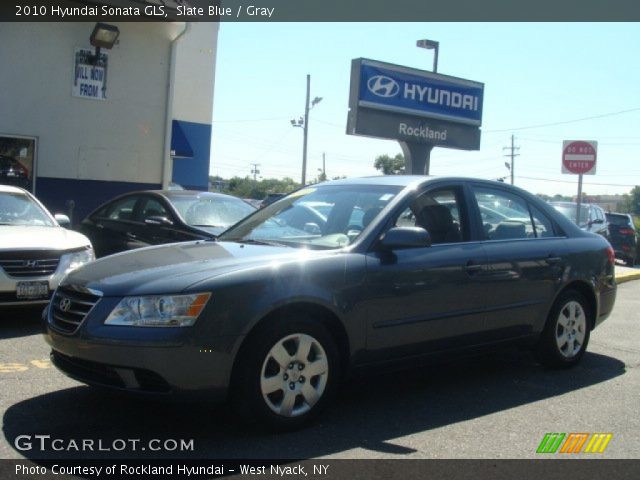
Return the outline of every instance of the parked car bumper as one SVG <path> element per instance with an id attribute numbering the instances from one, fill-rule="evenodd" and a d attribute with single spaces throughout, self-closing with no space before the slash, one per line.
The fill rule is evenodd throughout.
<path id="1" fill-rule="evenodd" d="M 203 344 L 184 332 L 185 328 L 112 327 L 96 324 L 88 319 L 79 331 L 71 335 L 61 333 L 52 328 L 49 317 L 50 312 L 46 312 L 45 340 L 52 347 L 51 356 L 52 363 L 67 376 L 90 385 L 142 395 L 188 397 L 222 400 L 226 397 L 233 361 L 234 346 L 242 340 L 238 337 L 219 339 L 211 344 Z M 103 331 L 110 328 L 126 334 L 105 340 Z"/>

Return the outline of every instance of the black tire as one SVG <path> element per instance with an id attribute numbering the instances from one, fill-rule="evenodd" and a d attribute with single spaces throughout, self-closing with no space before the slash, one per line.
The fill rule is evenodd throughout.
<path id="1" fill-rule="evenodd" d="M 306 426 L 316 418 L 333 398 L 340 376 L 339 353 L 334 338 L 322 324 L 304 313 L 293 313 L 287 318 L 275 318 L 252 333 L 240 350 L 237 367 L 233 373 L 231 396 L 232 406 L 244 421 L 259 421 L 272 429 L 280 431 L 293 430 Z M 274 352 L 281 352 L 279 346 L 284 348 L 289 356 L 286 362 L 275 360 Z M 306 360 L 302 361 L 300 347 L 311 343 Z M 312 369 L 314 374 L 308 378 L 304 375 Z M 262 392 L 274 387 L 278 389 L 270 393 Z M 288 407 L 293 401 L 292 410 L 287 414 Z M 315 375 L 326 366 L 326 372 Z"/>
<path id="2" fill-rule="evenodd" d="M 585 297 L 580 292 L 569 290 L 560 295 L 551 310 L 535 352 L 538 359 L 544 366 L 559 368 L 567 368 L 575 365 L 580 361 L 586 350 L 589 341 L 591 328 L 593 324 L 593 313 Z M 570 324 L 572 319 L 574 323 Z"/>

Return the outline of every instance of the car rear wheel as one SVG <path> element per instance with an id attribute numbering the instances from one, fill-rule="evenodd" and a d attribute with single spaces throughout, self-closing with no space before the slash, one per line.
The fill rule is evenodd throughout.
<path id="1" fill-rule="evenodd" d="M 339 374 L 338 352 L 334 339 L 324 326 L 308 317 L 304 316 L 299 319 L 278 321 L 278 325 L 267 326 L 252 336 L 241 352 L 244 358 L 239 359 L 240 363 L 236 373 L 233 401 L 234 406 L 244 419 L 252 420 L 256 419 L 277 430 L 289 430 L 299 428 L 311 422 L 328 403 L 334 392 Z"/>
<path id="2" fill-rule="evenodd" d="M 536 350 L 537 357 L 544 365 L 554 367 L 569 367 L 578 363 L 584 354 L 590 337 L 591 311 L 588 303 L 582 294 L 572 290 L 564 293 L 558 298 L 551 311 L 544 330 Z"/>

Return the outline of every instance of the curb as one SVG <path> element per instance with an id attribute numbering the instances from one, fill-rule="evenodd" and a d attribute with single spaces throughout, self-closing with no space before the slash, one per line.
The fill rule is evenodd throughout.
<path id="1" fill-rule="evenodd" d="M 620 277 L 616 277 L 616 282 L 617 284 L 621 284 L 630 281 L 640 279 L 640 271 L 639 271 L 637 272 L 636 272 L 625 274 Z"/>

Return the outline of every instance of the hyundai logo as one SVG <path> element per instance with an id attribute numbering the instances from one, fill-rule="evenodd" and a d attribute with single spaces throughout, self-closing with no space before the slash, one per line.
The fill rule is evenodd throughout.
<path id="1" fill-rule="evenodd" d="M 67 312 L 70 310 L 72 301 L 68 298 L 63 298 L 59 303 L 59 309 L 63 312 Z"/>
<path id="2" fill-rule="evenodd" d="M 38 261 L 36 260 L 28 260 L 24 261 L 24 266 L 28 268 L 34 268 L 38 265 Z"/>
<path id="3" fill-rule="evenodd" d="M 385 98 L 393 97 L 397 95 L 400 91 L 400 87 L 398 83 L 393 79 L 389 77 L 381 75 L 376 75 L 369 78 L 367 82 L 367 86 L 370 92 L 377 96 Z"/>

